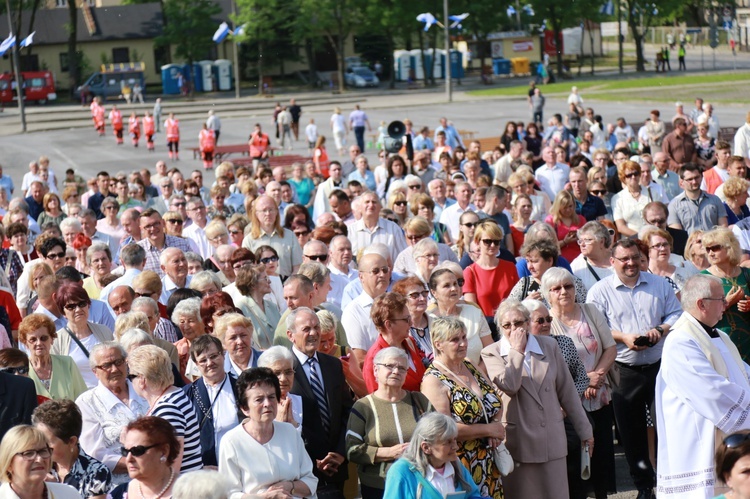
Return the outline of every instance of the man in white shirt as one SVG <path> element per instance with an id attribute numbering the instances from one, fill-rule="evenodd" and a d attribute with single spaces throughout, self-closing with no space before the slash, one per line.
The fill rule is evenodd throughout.
<path id="1" fill-rule="evenodd" d="M 355 357 L 362 367 L 367 352 L 377 339 L 378 333 L 370 317 L 370 312 L 375 298 L 385 293 L 390 283 L 391 270 L 388 265 L 386 259 L 377 254 L 368 254 L 361 258 L 359 265 L 359 277 L 363 287 L 363 293 L 344 308 L 341 322 L 346 332 L 348 342 Z"/>
<path id="2" fill-rule="evenodd" d="M 551 200 L 555 199 L 557 193 L 563 190 L 568 180 L 570 170 L 569 166 L 562 163 L 557 163 L 554 148 L 547 146 L 542 150 L 542 157 L 545 163 L 536 170 L 535 176 L 540 185 L 542 190 L 548 195 Z M 455 234 L 454 239 L 455 240 L 459 234 Z"/>
<path id="3" fill-rule="evenodd" d="M 349 227 L 349 238 L 352 243 L 352 250 L 355 255 L 361 249 L 378 242 L 386 245 L 389 249 L 393 261 L 407 246 L 403 230 L 395 223 L 380 217 L 381 206 L 377 193 L 369 191 L 361 195 L 362 211 L 362 218 Z"/>
<path id="4" fill-rule="evenodd" d="M 708 126 L 708 135 L 713 138 L 717 140 L 719 139 L 720 126 L 718 118 L 713 114 L 713 105 L 707 102 L 702 105 L 703 112 L 697 119 L 697 123 L 706 123 Z"/>
<path id="5" fill-rule="evenodd" d="M 505 183 L 507 183 L 508 179 L 513 172 L 512 163 L 520 157 L 524 149 L 522 141 L 514 140 L 510 144 L 510 150 L 493 165 L 494 173 L 494 184 L 499 185 Z"/>
<path id="6" fill-rule="evenodd" d="M 330 211 L 329 196 L 336 189 L 342 189 L 346 188 L 346 182 L 342 175 L 342 165 L 337 161 L 331 161 L 329 168 L 329 172 L 330 176 L 327 180 L 320 184 L 316 192 L 313 211 L 313 220 L 317 220 L 322 214 Z"/>
<path id="7" fill-rule="evenodd" d="M 202 200 L 198 197 L 194 195 L 187 204 L 187 212 L 193 222 L 191 225 L 183 229 L 183 237 L 194 242 L 198 249 L 199 254 L 204 260 L 210 258 L 213 253 L 213 249 L 209 243 L 204 229 L 207 224 L 207 214 L 205 206 Z"/>
<path id="8" fill-rule="evenodd" d="M 329 251 L 328 267 L 331 272 L 331 290 L 328 295 L 328 300 L 340 307 L 344 289 L 348 283 L 358 278 L 358 271 L 351 266 L 352 256 L 351 243 L 346 236 L 338 235 L 331 240 Z"/>
<path id="9" fill-rule="evenodd" d="M 721 281 L 714 276 L 698 274 L 690 278 L 683 287 L 681 300 L 684 312 L 671 329 L 664 343 L 660 370 L 656 378 L 655 410 L 658 447 L 657 458 L 657 493 L 660 498 L 707 499 L 726 491 L 715 487 L 714 452 L 719 443 L 715 441 L 715 437 L 750 430 L 750 395 L 749 366 L 743 361 L 737 348 L 728 335 L 714 328 L 724 313 L 726 301 Z"/>
<path id="10" fill-rule="evenodd" d="M 447 190 L 445 182 L 441 179 L 434 179 L 428 183 L 428 191 L 430 195 L 435 203 L 434 213 L 435 215 L 435 219 L 439 220 L 444 209 L 456 203 L 455 199 L 447 198 L 446 194 Z"/>
<path id="11" fill-rule="evenodd" d="M 477 208 L 471 202 L 471 198 L 473 194 L 473 190 L 471 186 L 468 182 L 458 182 L 454 188 L 454 194 L 456 199 L 456 203 L 443 209 L 439 221 L 449 229 L 452 240 L 457 241 L 460 230 L 460 217 L 466 211 L 470 210 L 476 212 Z"/>

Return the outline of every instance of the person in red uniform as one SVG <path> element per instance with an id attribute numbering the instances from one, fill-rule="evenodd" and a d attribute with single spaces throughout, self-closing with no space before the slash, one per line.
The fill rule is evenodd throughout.
<path id="1" fill-rule="evenodd" d="M 179 160 L 179 120 L 175 119 L 174 113 L 170 113 L 169 118 L 164 122 L 167 136 L 167 143 L 169 151 L 169 156 L 171 160 L 175 161 Z"/>
<path id="2" fill-rule="evenodd" d="M 201 155 L 203 159 L 204 169 L 213 169 L 213 157 L 216 143 L 216 139 L 214 131 L 208 128 L 207 124 L 205 122 L 202 129 L 199 134 L 199 144 Z"/>
<path id="3" fill-rule="evenodd" d="M 100 137 L 105 135 L 105 108 L 101 104 L 101 98 L 97 96 L 96 101 L 96 105 L 94 108 L 92 102 L 92 113 L 94 118 L 95 127 Z"/>
<path id="4" fill-rule="evenodd" d="M 133 112 L 129 119 L 129 125 L 128 129 L 131 137 L 133 146 L 138 148 L 138 143 L 140 136 L 141 131 L 140 126 L 140 122 L 135 112 Z"/>
<path id="5" fill-rule="evenodd" d="M 249 139 L 249 152 L 253 162 L 253 167 L 257 169 L 259 163 L 267 161 L 270 142 L 268 135 L 261 130 L 261 125 L 257 123 L 254 128 L 254 130 Z"/>
<path id="6" fill-rule="evenodd" d="M 155 120 L 153 116 L 147 111 L 145 111 L 145 114 L 142 120 L 143 124 L 143 132 L 146 138 L 147 142 L 147 147 L 150 152 L 153 152 L 155 149 L 154 145 L 153 136 L 155 132 Z"/>
<path id="7" fill-rule="evenodd" d="M 123 121 L 122 114 L 117 108 L 114 104 L 109 114 L 109 119 L 113 127 L 114 134 L 116 138 L 116 145 L 123 145 Z"/>
<path id="8" fill-rule="evenodd" d="M 91 103 L 90 105 L 90 109 L 92 120 L 96 131 L 97 130 L 98 131 L 97 121 L 96 119 L 97 109 L 99 105 L 98 100 L 98 98 L 94 98 Z"/>

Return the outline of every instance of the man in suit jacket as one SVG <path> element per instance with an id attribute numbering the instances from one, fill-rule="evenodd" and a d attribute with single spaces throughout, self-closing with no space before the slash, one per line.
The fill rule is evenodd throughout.
<path id="1" fill-rule="evenodd" d="M 11 427 L 21 424 L 31 424 L 31 416 L 33 411 L 37 406 L 37 398 L 34 383 L 31 379 L 24 377 L 5 373 L 0 371 L 0 440 Z"/>
<path id="2" fill-rule="evenodd" d="M 239 424 L 245 417 L 236 405 L 236 378 L 224 370 L 224 358 L 225 354 L 220 340 L 212 335 L 203 335 L 195 340 L 191 346 L 190 355 L 201 374 L 200 378 L 182 389 L 191 401 L 198 417 L 203 461 L 205 466 L 218 466 L 218 456 L 219 450 L 216 444 L 220 441 L 224 434 Z"/>
<path id="3" fill-rule="evenodd" d="M 550 337 L 529 335 L 529 311 L 519 304 L 508 303 L 500 311 L 503 334 L 501 340 L 483 349 L 481 354 L 491 379 L 503 393 L 504 418 L 507 434 L 507 447 L 516 462 L 533 463 L 543 466 L 517 467 L 511 475 L 503 478 L 506 496 L 512 499 L 523 497 L 567 497 L 567 491 L 560 490 L 560 483 L 567 483 L 565 458 L 568 451 L 565 428 L 560 410 L 562 406 L 581 440 L 593 451 L 594 442 L 592 427 L 584 410 L 565 361 L 556 341 Z"/>
<path id="4" fill-rule="evenodd" d="M 348 477 L 345 461 L 345 435 L 350 411 L 353 403 L 344 376 L 341 361 L 336 358 L 316 351 L 320 340 L 320 323 L 314 311 L 306 307 L 299 307 L 290 313 L 287 319 L 287 334 L 292 344 L 295 374 L 293 387 L 290 392 L 301 396 L 303 401 L 303 411 L 302 436 L 308 453 L 315 464 L 314 473 L 319 480 L 318 491 L 341 492 L 345 481 Z M 322 391 L 325 401 L 315 397 L 315 383 L 321 383 L 317 378 L 322 378 Z"/>

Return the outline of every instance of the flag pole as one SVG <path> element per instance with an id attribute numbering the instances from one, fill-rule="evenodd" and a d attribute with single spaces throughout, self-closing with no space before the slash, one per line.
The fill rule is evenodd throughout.
<path id="1" fill-rule="evenodd" d="M 234 30 L 232 38 L 233 50 L 234 73 L 235 93 L 235 98 L 238 99 L 240 98 L 240 78 L 239 57 L 238 53 L 239 51 L 239 43 L 236 41 L 237 23 L 233 22 L 234 26 Z M 232 3 L 232 20 L 236 19 L 236 2 L 233 0 Z"/>
<path id="2" fill-rule="evenodd" d="M 17 92 L 18 100 L 18 104 L 21 120 L 22 133 L 26 133 L 27 129 L 24 101 L 24 95 L 25 93 L 22 85 L 19 62 L 19 52 L 17 49 L 17 45 L 15 42 L 11 48 L 14 64 L 14 68 Z M 10 1 L 6 0 L 6 13 L 8 21 L 9 32 L 9 36 L 11 36 L 13 31 L 11 17 Z"/>

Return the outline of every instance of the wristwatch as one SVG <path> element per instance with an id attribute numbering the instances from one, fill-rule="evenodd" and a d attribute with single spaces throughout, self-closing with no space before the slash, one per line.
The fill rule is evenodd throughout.
<path id="1" fill-rule="evenodd" d="M 662 327 L 661 326 L 657 326 L 653 328 L 658 331 L 662 336 L 664 335 L 664 331 Z"/>

